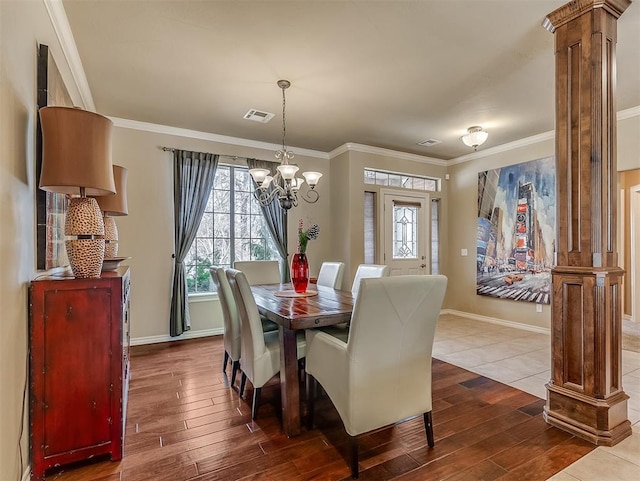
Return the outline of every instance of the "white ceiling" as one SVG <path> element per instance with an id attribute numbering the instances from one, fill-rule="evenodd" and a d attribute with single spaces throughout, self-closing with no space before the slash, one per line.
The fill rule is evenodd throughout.
<path id="1" fill-rule="evenodd" d="M 348 141 L 447 160 L 472 152 L 458 139 L 471 125 L 481 125 L 491 134 L 480 150 L 550 131 L 554 128 L 554 36 L 540 25 L 547 14 L 564 4 L 565 0 L 361 0 L 357 1 L 125 0 L 63 0 L 97 112 L 104 115 L 272 143 L 281 143 L 281 93 L 276 80 L 286 78 L 293 84 L 287 91 L 287 146 L 329 152 Z M 635 0 L 618 21 L 618 111 L 640 106 L 640 1 Z M 267 125 L 242 118 L 251 107 L 277 114 Z M 416 143 L 433 138 L 443 142 L 433 147 L 422 147 Z"/>

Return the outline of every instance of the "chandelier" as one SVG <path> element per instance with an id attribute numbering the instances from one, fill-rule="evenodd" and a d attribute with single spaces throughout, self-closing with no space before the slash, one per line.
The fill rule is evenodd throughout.
<path id="1" fill-rule="evenodd" d="M 488 133 L 480 126 L 472 126 L 467 129 L 468 133 L 462 136 L 461 139 L 466 146 L 472 147 L 476 151 L 478 146 L 482 145 L 486 141 L 488 137 Z"/>
<path id="2" fill-rule="evenodd" d="M 298 197 L 310 203 L 316 203 L 319 197 L 318 192 L 314 190 L 322 174 L 318 172 L 302 172 L 304 178 L 296 177 L 299 167 L 289 162 L 295 155 L 286 149 L 286 118 L 285 114 L 286 108 L 285 90 L 292 84 L 287 80 L 280 80 L 276 83 L 282 90 L 282 149 L 276 152 L 275 157 L 281 162 L 277 167 L 277 172 L 272 176 L 270 170 L 258 168 L 248 170 L 258 186 L 254 192 L 254 196 L 261 205 L 266 206 L 270 204 L 277 198 L 282 209 L 286 211 L 298 205 Z M 308 187 L 305 192 L 300 190 L 306 180 Z"/>

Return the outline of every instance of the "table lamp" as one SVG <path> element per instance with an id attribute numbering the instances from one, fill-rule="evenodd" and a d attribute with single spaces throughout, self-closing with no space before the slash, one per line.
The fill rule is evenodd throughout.
<path id="1" fill-rule="evenodd" d="M 95 198 L 86 196 L 101 196 L 116 193 L 111 157 L 111 136 L 113 124 L 107 117 L 83 109 L 55 106 L 40 108 L 40 116 L 43 140 L 43 158 L 39 187 L 46 191 L 68 194 L 69 202 L 65 222 L 65 243 L 69 260 L 74 276 L 80 278 L 100 278 L 105 249 L 104 226 L 101 211 Z"/>
<path id="2" fill-rule="evenodd" d="M 126 190 L 128 172 L 126 168 L 117 165 L 113 165 L 113 173 L 116 190 L 116 194 L 95 197 L 102 212 L 105 232 L 104 236 L 105 242 L 105 259 L 110 259 L 116 257 L 118 252 L 118 231 L 114 216 L 123 216 L 128 215 L 127 193 Z"/>

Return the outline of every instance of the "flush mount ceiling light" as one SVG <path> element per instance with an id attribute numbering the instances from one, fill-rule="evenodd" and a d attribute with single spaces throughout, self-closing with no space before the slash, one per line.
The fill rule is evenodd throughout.
<path id="1" fill-rule="evenodd" d="M 472 126 L 467 129 L 468 133 L 462 136 L 461 139 L 464 143 L 466 145 L 473 148 L 475 152 L 478 146 L 482 145 L 486 141 L 488 137 L 488 133 L 483 130 L 481 126 Z"/>
<path id="2" fill-rule="evenodd" d="M 275 153 L 276 158 L 281 162 L 277 167 L 277 171 L 273 176 L 271 170 L 259 168 L 248 170 L 258 187 L 254 190 L 254 196 L 262 206 L 266 206 L 270 204 L 277 198 L 282 209 L 286 211 L 293 207 L 298 205 L 298 197 L 310 203 L 316 203 L 320 195 L 314 189 L 322 175 L 318 172 L 302 172 L 304 179 L 295 176 L 300 167 L 288 162 L 295 157 L 293 153 L 287 150 L 285 142 L 286 138 L 286 108 L 285 91 L 292 84 L 287 80 L 280 80 L 276 83 L 282 90 L 282 149 Z M 299 192 L 305 181 L 308 186 L 306 193 Z"/>

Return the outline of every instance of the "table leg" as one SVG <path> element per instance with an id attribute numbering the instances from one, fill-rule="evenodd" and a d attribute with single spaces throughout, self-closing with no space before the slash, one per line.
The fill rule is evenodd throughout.
<path id="1" fill-rule="evenodd" d="M 293 437 L 300 434 L 300 398 L 298 374 L 297 349 L 296 331 L 280 326 L 279 330 L 280 338 L 280 362 L 281 370 L 280 374 L 282 409 L 282 420 L 284 433 L 289 437 Z"/>

